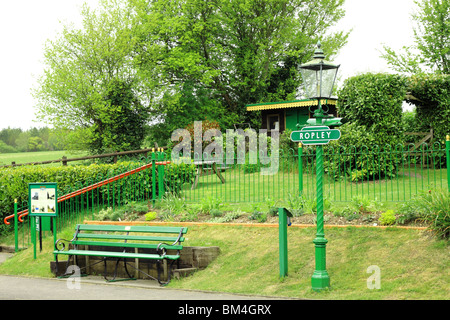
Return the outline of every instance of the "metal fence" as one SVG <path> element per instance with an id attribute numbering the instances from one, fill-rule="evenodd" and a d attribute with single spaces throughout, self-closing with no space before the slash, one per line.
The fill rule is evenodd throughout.
<path id="1" fill-rule="evenodd" d="M 449 188 L 449 175 L 446 162 L 446 148 L 442 144 L 436 143 L 430 146 L 424 144 L 415 150 L 413 145 L 392 147 L 388 146 L 381 148 L 377 146 L 357 148 L 353 147 L 324 147 L 324 195 L 329 201 L 348 202 L 357 197 L 364 197 L 371 200 L 400 202 L 409 200 L 422 191 L 437 188 Z M 210 160 L 199 161 L 196 157 L 190 161 L 195 168 L 195 175 L 184 178 L 184 173 L 174 174 L 181 180 L 180 195 L 186 202 L 199 202 L 206 198 L 216 198 L 226 203 L 263 202 L 269 200 L 285 203 L 290 197 L 302 195 L 311 199 L 315 199 L 316 185 L 315 146 L 304 146 L 295 151 L 291 150 L 274 158 L 276 170 L 264 175 L 263 169 L 268 169 L 271 165 L 262 165 L 259 160 L 252 165 L 248 159 L 235 159 L 230 163 L 213 165 Z"/>
<path id="2" fill-rule="evenodd" d="M 58 205 L 59 212 L 57 224 L 58 230 L 75 223 L 79 223 L 86 219 L 91 219 L 101 210 L 110 207 L 114 209 L 131 202 L 147 202 L 150 206 L 167 195 L 179 197 L 188 203 L 198 203 L 210 199 L 224 203 L 263 203 L 272 202 L 280 206 L 289 206 L 301 196 L 311 201 L 315 201 L 316 189 L 315 146 L 305 146 L 275 156 L 266 164 L 259 158 L 253 161 L 237 158 L 222 164 L 206 159 L 193 158 L 186 163 L 168 165 L 168 154 L 158 152 L 133 164 L 123 172 L 111 172 L 106 176 L 93 177 L 88 186 L 78 185 L 59 192 L 66 197 Z M 349 147 L 324 147 L 324 198 L 329 201 L 342 202 L 350 202 L 356 197 L 383 202 L 404 202 L 413 198 L 420 192 L 440 188 L 450 190 L 450 175 L 449 168 L 450 141 L 447 141 L 446 146 L 436 143 L 430 146 L 425 144 L 415 150 L 413 146 L 381 147 L 376 146 L 359 148 Z M 30 219 L 23 215 L 18 227 L 19 247 L 26 247 L 30 242 Z M 18 212 L 28 209 L 28 202 L 19 203 Z"/>

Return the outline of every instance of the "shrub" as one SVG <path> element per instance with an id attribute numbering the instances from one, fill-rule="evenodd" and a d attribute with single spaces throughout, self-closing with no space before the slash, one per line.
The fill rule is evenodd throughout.
<path id="1" fill-rule="evenodd" d="M 437 190 L 431 191 L 420 194 L 417 201 L 419 209 L 423 212 L 422 218 L 425 222 L 429 224 L 429 228 L 435 233 L 438 238 L 448 239 L 450 235 L 450 192 L 445 190 L 439 189 Z"/>
<path id="2" fill-rule="evenodd" d="M 383 225 L 392 225 L 395 223 L 396 219 L 395 214 L 393 210 L 388 210 L 385 212 L 381 213 L 381 215 L 379 219 L 379 222 Z"/>
<path id="3" fill-rule="evenodd" d="M 145 214 L 145 221 L 151 221 L 157 218 L 157 213 L 155 212 L 149 212 Z"/>
<path id="4" fill-rule="evenodd" d="M 114 164 L 92 164 L 88 166 L 62 166 L 56 167 L 28 166 L 0 168 L 0 217 L 1 221 L 7 216 L 13 213 L 14 207 L 14 199 L 18 199 L 18 203 L 26 203 L 28 199 L 28 184 L 34 182 L 56 182 L 58 186 L 58 192 L 59 196 L 63 195 L 134 169 L 145 164 L 140 162 L 121 162 Z M 141 194 L 151 195 L 152 189 L 151 175 L 148 168 L 126 178 L 112 182 L 114 187 L 104 186 L 89 193 L 89 203 L 105 203 L 109 205 L 122 203 L 126 200 L 134 199 L 137 188 Z M 194 175 L 194 165 L 172 164 L 165 166 L 165 183 L 166 190 L 180 190 L 182 184 L 181 179 L 191 179 Z M 132 203 L 130 208 L 139 206 Z M 141 212 L 145 212 L 149 209 L 143 208 Z"/>
<path id="5" fill-rule="evenodd" d="M 450 117 L 450 75 L 440 74 L 421 74 L 412 76 L 409 80 L 408 86 L 412 96 L 416 98 L 408 101 L 416 106 L 416 121 L 418 122 L 420 131 L 429 131 L 430 128 L 433 128 L 434 137 L 438 141 L 443 142 L 448 133 L 448 120 Z"/>
<path id="6" fill-rule="evenodd" d="M 402 144 L 404 139 L 401 123 L 402 119 L 402 105 L 406 94 L 407 84 L 406 78 L 397 75 L 366 73 L 347 79 L 339 92 L 338 111 L 343 118 L 344 124 L 341 128 L 341 139 L 330 143 L 328 150 L 343 148 L 339 155 L 335 155 L 324 163 L 325 169 L 337 179 L 340 175 L 353 175 L 354 182 L 369 177 L 373 179 L 378 179 L 384 177 L 393 177 L 397 173 L 399 160 L 387 151 L 395 149 L 397 144 Z M 376 151 L 369 154 L 368 150 Z M 359 153 L 356 161 L 356 153 Z"/>

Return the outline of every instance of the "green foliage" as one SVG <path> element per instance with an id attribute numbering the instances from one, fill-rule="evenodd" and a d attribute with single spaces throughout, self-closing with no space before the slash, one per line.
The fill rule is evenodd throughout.
<path id="1" fill-rule="evenodd" d="M 8 127 L 1 130 L 0 133 L 0 153 L 10 153 L 21 152 L 38 151 L 59 150 L 63 150 L 63 145 L 58 140 L 56 136 L 56 130 L 50 129 L 48 127 L 38 128 L 34 127 L 28 130 L 23 130 L 19 128 L 12 128 Z"/>
<path id="2" fill-rule="evenodd" d="M 145 221 L 151 221 L 157 218 L 157 213 L 155 212 L 149 212 L 145 214 Z"/>
<path id="3" fill-rule="evenodd" d="M 413 76 L 409 79 L 409 90 L 411 91 L 411 95 L 416 98 L 407 101 L 416 105 L 416 120 L 419 125 L 420 131 L 428 131 L 432 128 L 435 139 L 444 144 L 445 137 L 449 133 L 448 119 L 450 119 L 450 75 L 421 74 Z"/>
<path id="4" fill-rule="evenodd" d="M 365 73 L 345 80 L 343 88 L 339 92 L 338 111 L 344 122 L 348 122 L 365 127 L 375 133 L 377 144 L 383 146 L 386 144 L 394 144 L 393 141 L 402 142 L 402 131 L 399 127 L 402 117 L 402 104 L 406 94 L 407 85 L 406 78 L 398 75 Z"/>
<path id="5" fill-rule="evenodd" d="M 34 92 L 37 102 L 38 118 L 50 124 L 62 134 L 70 149 L 90 150 L 94 154 L 112 151 L 121 151 L 139 148 L 144 136 L 143 127 L 148 118 L 148 108 L 142 106 L 143 96 L 149 93 L 136 74 L 132 55 L 136 45 L 136 39 L 131 32 L 130 7 L 116 1 L 102 1 L 96 10 L 92 10 L 85 4 L 82 9 L 82 27 L 77 29 L 71 25 L 64 25 L 63 29 L 56 39 L 47 42 L 44 52 L 45 69 Z"/>
<path id="6" fill-rule="evenodd" d="M 448 20 L 450 9 L 450 2 L 446 1 L 424 0 L 417 0 L 413 2 L 418 6 L 411 17 L 415 24 L 413 28 L 414 36 L 414 45 L 402 48 L 403 53 L 398 53 L 389 47 L 384 46 L 384 52 L 382 56 L 395 71 L 408 74 L 418 74 L 431 71 L 440 74 L 450 74 L 450 61 L 446 56 L 450 51 L 450 26 Z"/>
<path id="7" fill-rule="evenodd" d="M 28 166 L 4 168 L 0 168 L 0 205 L 1 219 L 13 213 L 13 209 L 14 199 L 18 199 L 19 204 L 28 202 L 28 184 L 32 182 L 54 182 L 58 183 L 58 191 L 59 195 L 63 195 L 131 170 L 142 165 L 142 163 L 134 162 L 119 162 L 115 164 L 94 164 L 87 166 L 64 166 L 56 167 Z M 125 178 L 113 182 L 114 188 L 102 187 L 95 192 L 90 193 L 91 201 L 102 203 L 106 200 L 112 202 L 113 197 L 116 203 L 132 198 L 135 190 L 130 186 L 130 179 Z M 148 170 L 144 170 L 132 175 L 133 184 L 138 185 L 141 191 L 151 195 L 152 189 L 151 175 Z M 170 168 L 168 176 L 164 182 L 167 191 L 179 188 L 177 179 L 173 179 L 172 175 L 183 165 L 170 164 L 165 168 Z M 143 213 L 148 211 L 147 204 L 137 204 L 132 202 L 127 204 L 124 208 L 122 213 L 129 216 L 139 212 Z M 193 171 L 188 171 L 186 175 L 193 175 Z"/>
<path id="8" fill-rule="evenodd" d="M 158 131 L 167 135 L 176 123 L 185 124 L 184 115 L 187 121 L 198 120 L 199 112 L 221 117 L 215 119 L 230 128 L 233 123 L 251 122 L 253 127 L 259 127 L 259 113 L 246 113 L 244 106 L 249 103 L 272 100 L 279 101 L 295 94 L 301 82 L 297 69 L 298 64 L 311 58 L 313 51 L 312 46 L 320 38 L 328 54 L 333 55 L 345 44 L 348 34 L 343 32 L 329 32 L 330 28 L 344 16 L 343 0 L 315 0 L 306 4 L 301 0 L 289 1 L 258 1 L 254 0 L 210 1 L 197 0 L 153 1 L 136 0 L 131 2 L 136 12 L 134 26 L 139 43 L 136 58 L 142 78 L 148 79 L 148 85 L 156 87 L 162 91 L 162 100 L 155 107 L 155 113 L 168 121 L 162 123 Z"/>
<path id="9" fill-rule="evenodd" d="M 422 213 L 422 219 L 431 227 L 429 227 L 435 234 L 438 238 L 449 239 L 450 235 L 450 191 L 440 189 L 421 193 L 417 200 L 417 207 Z"/>
<path id="10" fill-rule="evenodd" d="M 392 225 L 395 223 L 396 219 L 395 214 L 393 210 L 388 210 L 386 211 L 381 213 L 381 215 L 379 219 L 379 222 L 383 225 Z"/>
<path id="11" fill-rule="evenodd" d="M 365 179 L 378 179 L 384 177 L 392 178 L 397 174 L 399 159 L 388 152 L 395 149 L 397 145 L 403 143 L 403 133 L 401 124 L 402 118 L 402 105 L 406 92 L 407 85 L 406 78 L 396 75 L 366 73 L 347 79 L 339 93 L 338 111 L 343 118 L 344 125 L 340 127 L 341 133 L 341 139 L 330 143 L 325 149 L 341 148 L 341 154 L 325 161 L 325 170 L 336 178 L 345 174 L 351 176 L 353 181 L 359 181 Z M 368 149 L 379 150 L 369 156 Z M 358 154 L 357 160 L 353 162 L 355 154 Z"/>
<path id="12" fill-rule="evenodd" d="M 213 197 L 209 196 L 207 197 L 203 197 L 200 201 L 200 211 L 203 213 L 214 215 L 215 214 L 219 215 L 223 212 L 220 211 L 224 204 L 223 204 L 222 200 L 216 197 Z M 213 213 L 214 210 L 214 214 Z"/>
<path id="13" fill-rule="evenodd" d="M 377 144 L 378 140 L 377 133 L 370 128 L 354 123 L 347 123 L 340 127 L 341 133 L 341 139 L 337 142 L 332 142 L 324 148 L 325 152 L 324 171 L 334 179 L 338 180 L 342 177 L 350 177 L 352 182 L 366 181 L 384 178 L 392 178 L 396 177 L 401 161 L 401 155 L 394 152 L 398 146 L 394 145 L 387 145 L 381 146 Z M 391 142 L 396 143 L 393 139 Z"/>

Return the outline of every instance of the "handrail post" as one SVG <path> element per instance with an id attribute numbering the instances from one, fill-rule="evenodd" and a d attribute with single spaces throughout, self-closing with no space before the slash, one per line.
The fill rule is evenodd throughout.
<path id="1" fill-rule="evenodd" d="M 448 190 L 450 193 L 450 135 L 446 135 L 446 154 L 447 172 Z"/>
<path id="2" fill-rule="evenodd" d="M 158 198 L 161 200 L 164 194 L 164 181 L 163 183 L 164 177 L 164 166 L 162 163 L 164 160 L 163 148 L 158 148 L 159 154 L 159 155 L 158 159 L 160 163 L 158 167 Z"/>
<path id="3" fill-rule="evenodd" d="M 299 180 L 299 196 L 301 196 L 303 192 L 303 173 L 302 168 L 303 170 L 302 161 L 302 156 L 303 152 L 302 143 L 298 143 L 298 162 Z"/>
<path id="4" fill-rule="evenodd" d="M 287 217 L 292 215 L 284 208 L 278 208 L 279 224 L 279 257 L 280 277 L 283 278 L 288 275 L 288 253 L 287 232 L 287 226 L 290 224 Z"/>
<path id="5" fill-rule="evenodd" d="M 18 212 L 17 203 L 17 199 L 15 199 L 14 202 L 14 223 L 15 241 L 15 252 L 18 252 Z"/>
<path id="6" fill-rule="evenodd" d="M 153 148 L 152 151 L 152 155 L 151 159 L 152 163 L 152 201 L 153 205 L 155 205 L 155 201 L 156 197 L 155 198 L 156 192 L 156 167 L 155 148 Z"/>

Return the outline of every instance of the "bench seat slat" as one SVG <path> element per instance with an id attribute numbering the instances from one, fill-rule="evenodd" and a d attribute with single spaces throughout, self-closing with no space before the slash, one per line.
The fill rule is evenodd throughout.
<path id="1" fill-rule="evenodd" d="M 174 242 L 179 237 L 172 237 L 144 236 L 136 235 L 114 234 L 105 234 L 83 233 L 78 233 L 77 238 L 80 239 L 100 239 L 123 240 L 136 240 L 149 241 L 170 242 Z M 182 242 L 184 241 L 184 237 L 180 237 L 179 241 Z"/>
<path id="2" fill-rule="evenodd" d="M 73 255 L 94 256 L 108 257 L 123 258 L 129 258 L 133 259 L 135 258 L 148 259 L 157 260 L 164 259 L 175 260 L 179 259 L 180 255 L 169 255 L 161 256 L 157 254 L 134 253 L 122 252 L 99 251 L 81 250 L 70 250 L 66 251 L 55 251 L 52 253 L 57 254 Z"/>
<path id="3" fill-rule="evenodd" d="M 78 245 L 100 246 L 123 247 L 144 248 L 155 249 L 157 248 L 159 244 L 137 243 L 110 242 L 102 241 L 90 241 L 78 240 L 74 240 L 71 244 Z M 177 250 L 180 250 L 184 247 L 181 245 L 169 245 L 163 244 L 159 247 L 162 248 Z"/>

